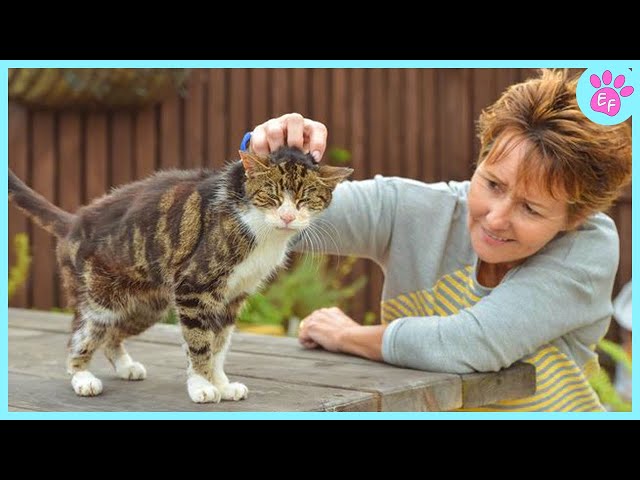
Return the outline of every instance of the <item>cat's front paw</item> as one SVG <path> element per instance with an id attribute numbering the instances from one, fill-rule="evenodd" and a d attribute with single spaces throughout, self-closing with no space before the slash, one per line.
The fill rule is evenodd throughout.
<path id="1" fill-rule="evenodd" d="M 72 386 L 76 394 L 80 396 L 95 396 L 101 394 L 103 389 L 102 382 L 89 371 L 81 371 L 75 373 L 72 378 L 71 381 Z"/>
<path id="2" fill-rule="evenodd" d="M 142 380 L 146 378 L 147 373 L 144 365 L 139 362 L 132 362 L 125 366 L 121 367 L 117 369 L 117 375 L 121 378 L 127 380 Z"/>
<path id="3" fill-rule="evenodd" d="M 218 386 L 221 393 L 222 400 L 231 400 L 236 401 L 241 400 L 247 398 L 249 390 L 244 384 L 237 382 L 232 382 L 234 383 L 229 383 L 223 386 Z"/>
<path id="4" fill-rule="evenodd" d="M 221 398 L 221 393 L 214 385 L 200 375 L 191 375 L 187 381 L 188 391 L 189 395 L 193 402 L 198 403 L 218 403 Z"/>

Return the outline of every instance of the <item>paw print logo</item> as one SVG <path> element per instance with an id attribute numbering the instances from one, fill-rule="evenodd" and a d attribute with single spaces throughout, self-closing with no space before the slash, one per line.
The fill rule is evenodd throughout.
<path id="1" fill-rule="evenodd" d="M 598 75 L 594 74 L 590 75 L 590 83 L 593 87 L 598 89 L 593 95 L 590 102 L 591 109 L 596 112 L 600 112 L 612 117 L 619 113 L 621 106 L 621 101 L 620 97 L 629 97 L 634 91 L 633 86 L 624 86 L 626 78 L 621 74 L 616 77 L 613 83 L 613 88 L 609 87 L 612 79 L 612 74 L 610 70 L 605 70 L 602 75 L 602 82 Z M 602 87 L 603 84 L 608 86 Z"/>
<path id="2" fill-rule="evenodd" d="M 634 90 L 638 88 L 640 78 L 639 71 L 618 67 L 612 62 L 608 64 L 599 63 L 584 71 L 578 81 L 576 93 L 578 104 L 583 114 L 593 122 L 604 125 L 613 125 L 625 122 L 640 105 L 640 95 Z"/>

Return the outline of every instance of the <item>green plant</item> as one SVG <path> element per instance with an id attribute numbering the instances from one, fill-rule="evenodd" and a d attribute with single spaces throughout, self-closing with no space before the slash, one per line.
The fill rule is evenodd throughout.
<path id="1" fill-rule="evenodd" d="M 177 324 L 178 320 L 177 315 L 175 309 L 171 308 L 168 312 L 164 319 L 162 321 L 163 323 L 176 324 Z"/>
<path id="2" fill-rule="evenodd" d="M 593 389 L 595 390 L 603 404 L 613 411 L 631 411 L 631 403 L 622 399 L 612 383 L 609 375 L 602 367 L 598 372 L 591 377 L 589 381 Z M 628 355 L 621 346 L 609 340 L 604 339 L 597 345 L 600 350 L 611 357 L 615 362 L 620 364 L 631 373 L 632 367 L 632 362 Z"/>
<path id="3" fill-rule="evenodd" d="M 348 309 L 348 302 L 367 282 L 366 277 L 361 276 L 350 282 L 347 278 L 351 272 L 356 259 L 355 257 L 343 257 L 338 265 L 331 268 L 328 255 L 314 257 L 299 257 L 290 268 L 281 272 L 276 279 L 263 292 L 255 294 L 249 297 L 239 317 L 240 324 L 264 325 L 262 324 L 281 325 L 286 328 L 290 318 L 303 318 L 315 310 L 323 307 L 338 306 L 344 309 Z"/>
<path id="4" fill-rule="evenodd" d="M 350 151 L 339 147 L 331 147 L 328 152 L 328 157 L 330 161 L 334 164 L 340 165 L 344 165 L 348 164 L 351 160 L 352 156 Z"/>
<path id="5" fill-rule="evenodd" d="M 8 278 L 8 298 L 10 299 L 17 289 L 20 286 L 26 281 L 32 259 L 30 255 L 29 244 L 29 240 L 27 234 L 23 233 L 17 233 L 14 238 L 14 248 L 16 263 L 10 268 Z"/>

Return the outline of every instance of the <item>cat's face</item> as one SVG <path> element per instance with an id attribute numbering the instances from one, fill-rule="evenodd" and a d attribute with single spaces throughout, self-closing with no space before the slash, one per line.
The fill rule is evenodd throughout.
<path id="1" fill-rule="evenodd" d="M 308 226 L 314 217 L 328 207 L 332 198 L 332 193 L 338 183 L 347 178 L 354 170 L 347 168 L 315 165 L 311 156 L 293 148 L 284 147 L 265 157 L 246 152 L 240 152 L 246 174 L 245 191 L 252 205 L 263 214 L 265 225 L 274 229 L 293 232 L 302 230 Z"/>

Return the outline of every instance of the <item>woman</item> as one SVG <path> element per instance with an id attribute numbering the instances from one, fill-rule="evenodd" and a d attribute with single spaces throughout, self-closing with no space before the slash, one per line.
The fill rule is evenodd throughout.
<path id="1" fill-rule="evenodd" d="M 566 71 L 541 70 L 540 77 L 510 87 L 498 100 L 481 114 L 477 127 L 482 146 L 477 167 L 471 181 L 428 184 L 409 179 L 376 177 L 370 180 L 345 182 L 339 185 L 324 218 L 338 232 L 323 243 L 335 254 L 373 258 L 385 272 L 380 325 L 362 326 L 337 308 L 320 309 L 303 320 L 299 335 L 300 343 L 308 348 L 320 347 L 402 366 L 436 372 L 463 373 L 500 370 L 520 359 L 536 366 L 537 392 L 528 398 L 491 405 L 483 410 L 522 411 L 603 411 L 601 404 L 586 380 L 598 365 L 595 346 L 608 330 L 612 312 L 611 295 L 619 257 L 617 232 L 613 221 L 603 213 L 613 203 L 632 175 L 630 125 L 602 126 L 584 117 L 576 102 L 576 79 L 568 79 Z M 326 147 L 326 127 L 294 113 L 264 122 L 253 130 L 249 146 L 255 153 L 267 153 L 285 143 L 303 148 L 319 160 Z"/>

